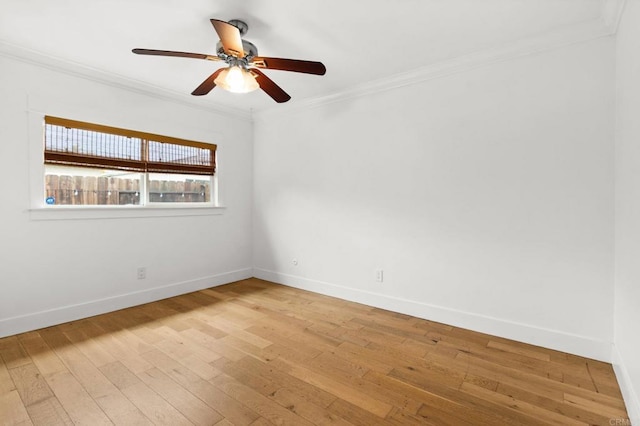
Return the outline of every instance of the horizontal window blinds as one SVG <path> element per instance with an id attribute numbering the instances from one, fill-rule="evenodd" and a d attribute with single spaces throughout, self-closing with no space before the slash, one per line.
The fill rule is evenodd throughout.
<path id="1" fill-rule="evenodd" d="M 216 145 L 153 134 L 48 116 L 45 116 L 45 163 L 63 165 L 114 169 L 131 171 L 207 175 L 214 175 L 216 166 L 215 159 Z"/>

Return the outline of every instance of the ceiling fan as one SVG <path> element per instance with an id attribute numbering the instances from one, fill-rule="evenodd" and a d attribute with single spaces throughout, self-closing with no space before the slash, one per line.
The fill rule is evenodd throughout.
<path id="1" fill-rule="evenodd" d="M 209 19 L 220 39 L 216 47 L 217 51 L 216 55 L 174 51 L 135 48 L 131 51 L 137 54 L 201 59 L 213 61 L 222 61 L 228 66 L 217 70 L 206 79 L 193 91 L 191 95 L 200 96 L 208 94 L 213 88 L 217 86 L 234 93 L 247 93 L 260 88 L 278 103 L 287 102 L 291 97 L 259 69 L 271 69 L 319 75 L 323 75 L 327 72 L 325 66 L 320 62 L 301 60 L 266 57 L 258 56 L 257 46 L 241 37 L 248 32 L 248 25 L 243 21 L 235 19 L 228 22 L 215 19 Z"/>

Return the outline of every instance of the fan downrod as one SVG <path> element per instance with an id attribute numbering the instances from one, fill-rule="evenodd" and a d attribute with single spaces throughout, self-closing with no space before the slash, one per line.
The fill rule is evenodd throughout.
<path id="1" fill-rule="evenodd" d="M 229 21 L 228 22 L 228 23 L 236 27 L 237 27 L 240 32 L 240 35 L 243 36 L 248 32 L 249 27 L 247 23 L 246 22 L 239 19 L 233 19 Z"/>

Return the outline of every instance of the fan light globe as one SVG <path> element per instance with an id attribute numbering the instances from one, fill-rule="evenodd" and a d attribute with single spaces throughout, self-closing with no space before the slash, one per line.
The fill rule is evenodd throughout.
<path id="1" fill-rule="evenodd" d="M 259 88 L 259 85 L 254 76 L 247 70 L 243 69 L 238 66 L 231 66 L 221 71 L 214 81 L 216 85 L 232 93 L 247 93 Z"/>

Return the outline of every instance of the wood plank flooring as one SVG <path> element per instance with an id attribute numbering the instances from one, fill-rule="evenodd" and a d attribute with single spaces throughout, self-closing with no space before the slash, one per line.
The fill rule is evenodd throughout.
<path id="1" fill-rule="evenodd" d="M 282 286 L 254 278 L 100 316 L 0 339 L 0 424 L 77 425 L 296 425 L 591 425 L 630 424 L 616 379 L 609 364 Z"/>

